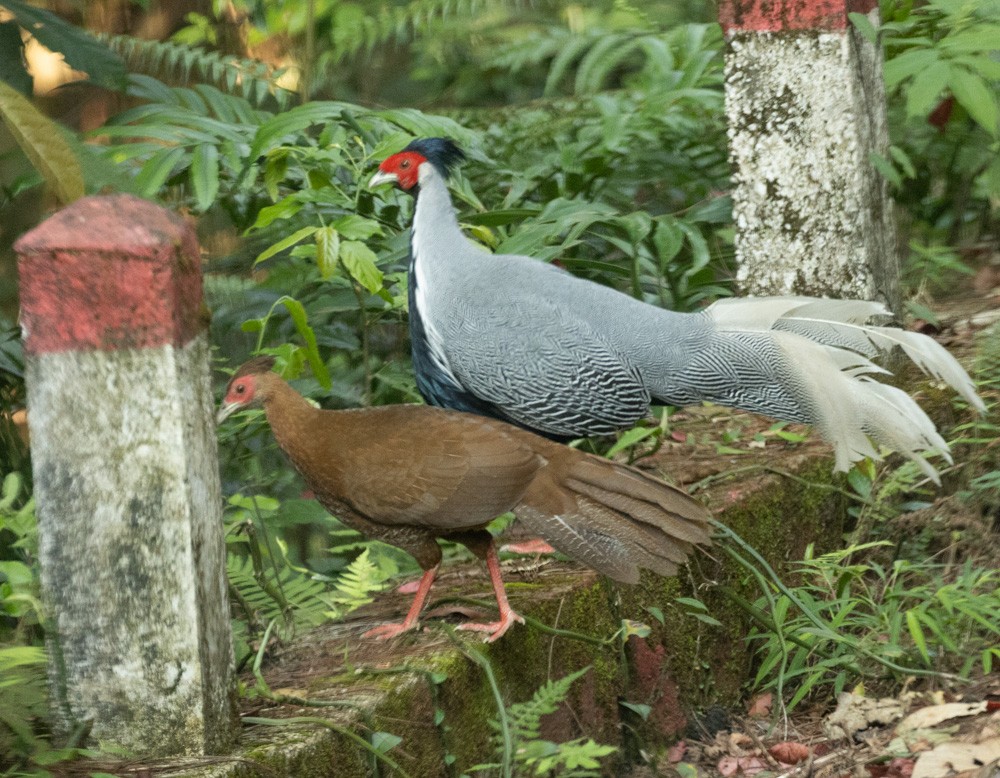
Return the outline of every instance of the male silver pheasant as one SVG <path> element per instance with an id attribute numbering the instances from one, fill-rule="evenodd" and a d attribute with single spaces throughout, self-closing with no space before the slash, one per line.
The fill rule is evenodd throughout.
<path id="1" fill-rule="evenodd" d="M 416 196 L 409 276 L 410 330 L 418 389 L 429 404 L 497 417 L 556 439 L 605 434 L 630 426 L 647 414 L 651 402 L 679 406 L 708 401 L 785 420 L 812 424 L 834 446 L 837 470 L 846 470 L 854 460 L 880 456 L 872 440 L 910 457 L 936 482 L 939 476 L 921 452 L 936 453 L 951 461 L 947 445 L 925 413 L 906 393 L 872 378 L 886 372 L 870 360 L 897 346 L 924 371 L 953 387 L 974 409 L 985 410 L 969 375 L 943 347 L 926 335 L 866 323 L 889 312 L 876 302 L 790 297 L 725 299 L 695 313 L 670 312 L 526 256 L 493 255 L 462 234 L 447 187 L 449 169 L 465 157 L 450 139 L 419 139 L 381 163 L 369 186 L 390 182 Z"/>

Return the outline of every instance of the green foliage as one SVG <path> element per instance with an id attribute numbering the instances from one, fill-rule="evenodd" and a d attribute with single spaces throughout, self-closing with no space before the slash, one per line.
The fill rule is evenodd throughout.
<path id="1" fill-rule="evenodd" d="M 797 608 L 785 594 L 778 595 L 770 611 L 774 621 L 774 631 L 756 630 L 749 639 L 759 641 L 761 662 L 754 684 L 762 688 L 795 689 L 787 705 L 791 709 L 809 694 L 837 694 L 863 677 L 885 677 L 887 663 L 872 661 L 875 655 L 900 667 L 890 672 L 895 682 L 903 681 L 907 668 L 926 668 L 967 678 L 974 672 L 989 673 L 1000 658 L 997 642 L 1000 637 L 1000 574 L 995 570 L 978 569 L 970 562 L 959 566 L 940 564 L 931 561 L 881 560 L 876 553 L 890 543 L 878 541 L 813 557 L 811 545 L 805 559 L 795 567 L 801 583 L 796 586 Z M 830 627 L 817 631 L 816 618 Z M 763 608 L 767 602 L 762 599 L 756 605 Z"/>
<path id="2" fill-rule="evenodd" d="M 32 165 L 44 178 L 49 187 L 62 204 L 66 205 L 84 195 L 84 183 L 79 161 L 71 147 L 62 136 L 56 126 L 33 106 L 30 101 L 13 88 L 0 81 L 0 118 Z"/>
<path id="3" fill-rule="evenodd" d="M 31 94 L 32 78 L 26 73 L 23 55 L 23 45 L 18 29 L 26 31 L 47 49 L 61 54 L 72 68 L 87 73 L 93 82 L 117 90 L 124 85 L 125 70 L 123 61 L 89 33 L 68 23 L 51 12 L 17 0 L 5 0 L 0 5 L 12 18 L 0 24 L 0 78 L 24 94 Z"/>
<path id="4" fill-rule="evenodd" d="M 237 494 L 230 498 L 226 516 L 228 549 L 227 568 L 230 590 L 240 609 L 240 616 L 233 623 L 237 658 L 244 661 L 251 654 L 250 645 L 254 635 L 270 624 L 276 624 L 278 636 L 287 639 L 297 632 L 343 616 L 371 600 L 371 594 L 384 588 L 385 581 L 399 570 L 387 559 L 377 564 L 371 560 L 367 547 L 353 558 L 339 575 L 331 576 L 318 573 L 292 561 L 286 541 L 271 538 L 275 528 L 320 522 L 331 528 L 339 524 L 311 501 L 289 501 L 284 504 L 267 497 L 247 497 Z"/>
<path id="5" fill-rule="evenodd" d="M 885 66 L 885 82 L 890 90 L 903 86 L 906 94 L 905 110 L 907 118 L 928 116 L 946 94 L 952 95 L 969 117 L 994 140 L 1000 139 L 1000 107 L 994 83 L 1000 79 L 1000 64 L 989 54 L 1000 46 L 1000 7 L 996 3 L 967 0 L 960 2 L 941 0 L 918 6 L 907 3 L 888 3 L 885 12 L 887 18 L 879 32 L 892 56 Z"/>
<path id="6" fill-rule="evenodd" d="M 23 765 L 31 758 L 47 751 L 48 745 L 40 733 L 39 722 L 47 712 L 48 704 L 45 681 L 45 652 L 37 643 L 39 636 L 36 629 L 40 607 L 38 600 L 38 567 L 35 562 L 37 541 L 33 501 L 25 494 L 23 480 L 18 473 L 7 473 L 0 487 L 0 768 L 14 764 Z"/>
<path id="7" fill-rule="evenodd" d="M 141 74 L 174 83 L 186 84 L 199 83 L 203 86 L 210 86 L 229 95 L 239 96 L 257 106 L 264 106 L 270 103 L 281 109 L 287 108 L 293 94 L 276 83 L 282 72 L 275 71 L 262 62 L 195 48 L 190 45 L 141 39 L 124 35 L 103 37 L 104 42 L 123 59 L 131 74 Z"/>
<path id="8" fill-rule="evenodd" d="M 23 638 L 37 622 L 37 616 L 41 609 L 38 600 L 39 582 L 37 561 L 37 531 L 33 500 L 26 496 L 22 477 L 17 473 L 8 473 L 4 478 L 0 487 L 0 551 L 3 557 L 0 561 L 0 616 L 7 617 Z M 8 637 L 5 625 L 0 627 L 0 637 Z"/>
<path id="9" fill-rule="evenodd" d="M 497 750 L 502 754 L 508 741 L 512 746 L 513 767 L 511 775 L 554 776 L 569 778 L 582 778 L 601 775 L 602 760 L 616 751 L 617 747 L 598 744 L 590 738 L 579 738 L 561 743 L 557 743 L 541 738 L 542 717 L 555 712 L 564 703 L 573 683 L 589 671 L 589 666 L 555 681 L 550 680 L 537 689 L 530 701 L 510 704 L 505 711 L 505 728 L 498 719 L 489 722 L 496 732 Z M 490 769 L 502 769 L 503 764 L 498 762 L 473 766 L 468 772 Z"/>
<path id="10" fill-rule="evenodd" d="M 889 158 L 872 160 L 889 181 L 907 216 L 903 223 L 911 250 L 905 280 L 912 293 L 922 295 L 959 280 L 955 275 L 969 272 L 955 250 L 995 236 L 995 215 L 1000 196 L 1000 63 L 996 58 L 1000 37 L 1000 4 L 975 0 L 943 0 L 917 4 L 903 0 L 882 0 L 883 25 L 876 32 L 864 16 L 851 14 L 861 32 L 883 42 L 886 58 L 884 74 L 889 97 L 890 134 L 893 144 Z"/>
<path id="11" fill-rule="evenodd" d="M 25 758 L 45 749 L 45 744 L 36 731 L 37 721 L 46 714 L 48 705 L 45 682 L 45 653 L 40 647 L 17 645 L 0 645 L 0 767 L 10 767 L 9 759 L 23 765 Z"/>

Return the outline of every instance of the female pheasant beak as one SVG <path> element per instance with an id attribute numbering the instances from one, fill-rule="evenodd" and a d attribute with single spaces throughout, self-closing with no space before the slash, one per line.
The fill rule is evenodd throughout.
<path id="1" fill-rule="evenodd" d="M 379 170 L 370 180 L 368 185 L 370 189 L 385 183 L 398 183 L 399 181 L 398 177 L 395 173 Z"/>
<path id="2" fill-rule="evenodd" d="M 216 416 L 217 425 L 221 425 L 228 417 L 241 408 L 244 404 L 237 402 L 222 402 Z"/>

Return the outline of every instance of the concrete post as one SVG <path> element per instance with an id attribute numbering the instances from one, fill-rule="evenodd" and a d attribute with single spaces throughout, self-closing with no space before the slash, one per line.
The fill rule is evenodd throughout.
<path id="1" fill-rule="evenodd" d="M 176 216 L 153 204 L 128 195 L 82 198 L 18 241 L 22 329 L 25 343 L 27 397 L 53 705 L 59 728 L 65 731 L 89 723 L 92 739 L 147 756 L 214 753 L 226 748 L 234 738 L 233 661 L 225 575 L 225 555 L 205 309 L 202 300 L 199 249 L 192 229 Z"/>
<path id="2" fill-rule="evenodd" d="M 795 294 L 879 300 L 899 310 L 899 263 L 887 184 L 870 163 L 872 153 L 887 155 L 888 139 L 880 50 L 855 31 L 847 13 L 862 12 L 878 25 L 878 3 L 874 0 L 721 0 L 720 17 L 727 39 L 725 82 L 731 158 L 734 168 L 734 215 L 736 224 L 737 280 L 742 294 Z"/>

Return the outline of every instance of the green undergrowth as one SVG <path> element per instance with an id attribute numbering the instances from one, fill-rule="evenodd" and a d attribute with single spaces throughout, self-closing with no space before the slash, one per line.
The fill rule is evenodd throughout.
<path id="1" fill-rule="evenodd" d="M 912 677 L 927 685 L 959 688 L 970 680 L 991 673 L 1000 665 L 1000 557 L 993 537 L 1000 512 L 1000 453 L 995 449 L 1000 426 L 1000 332 L 996 328 L 978 339 L 974 373 L 979 391 L 989 407 L 986 415 L 974 418 L 964 404 L 953 400 L 952 417 L 967 420 L 954 426 L 950 436 L 957 463 L 944 471 L 944 488 L 937 492 L 912 464 L 878 470 L 869 461 L 854 469 L 847 479 L 855 494 L 850 511 L 854 525 L 845 542 L 823 553 L 811 542 L 802 556 L 779 577 L 749 546 L 745 550 L 745 567 L 757 578 L 760 595 L 751 606 L 756 626 L 749 639 L 758 650 L 753 688 L 774 690 L 789 710 L 807 698 L 830 697 L 861 682 L 889 693 Z"/>

